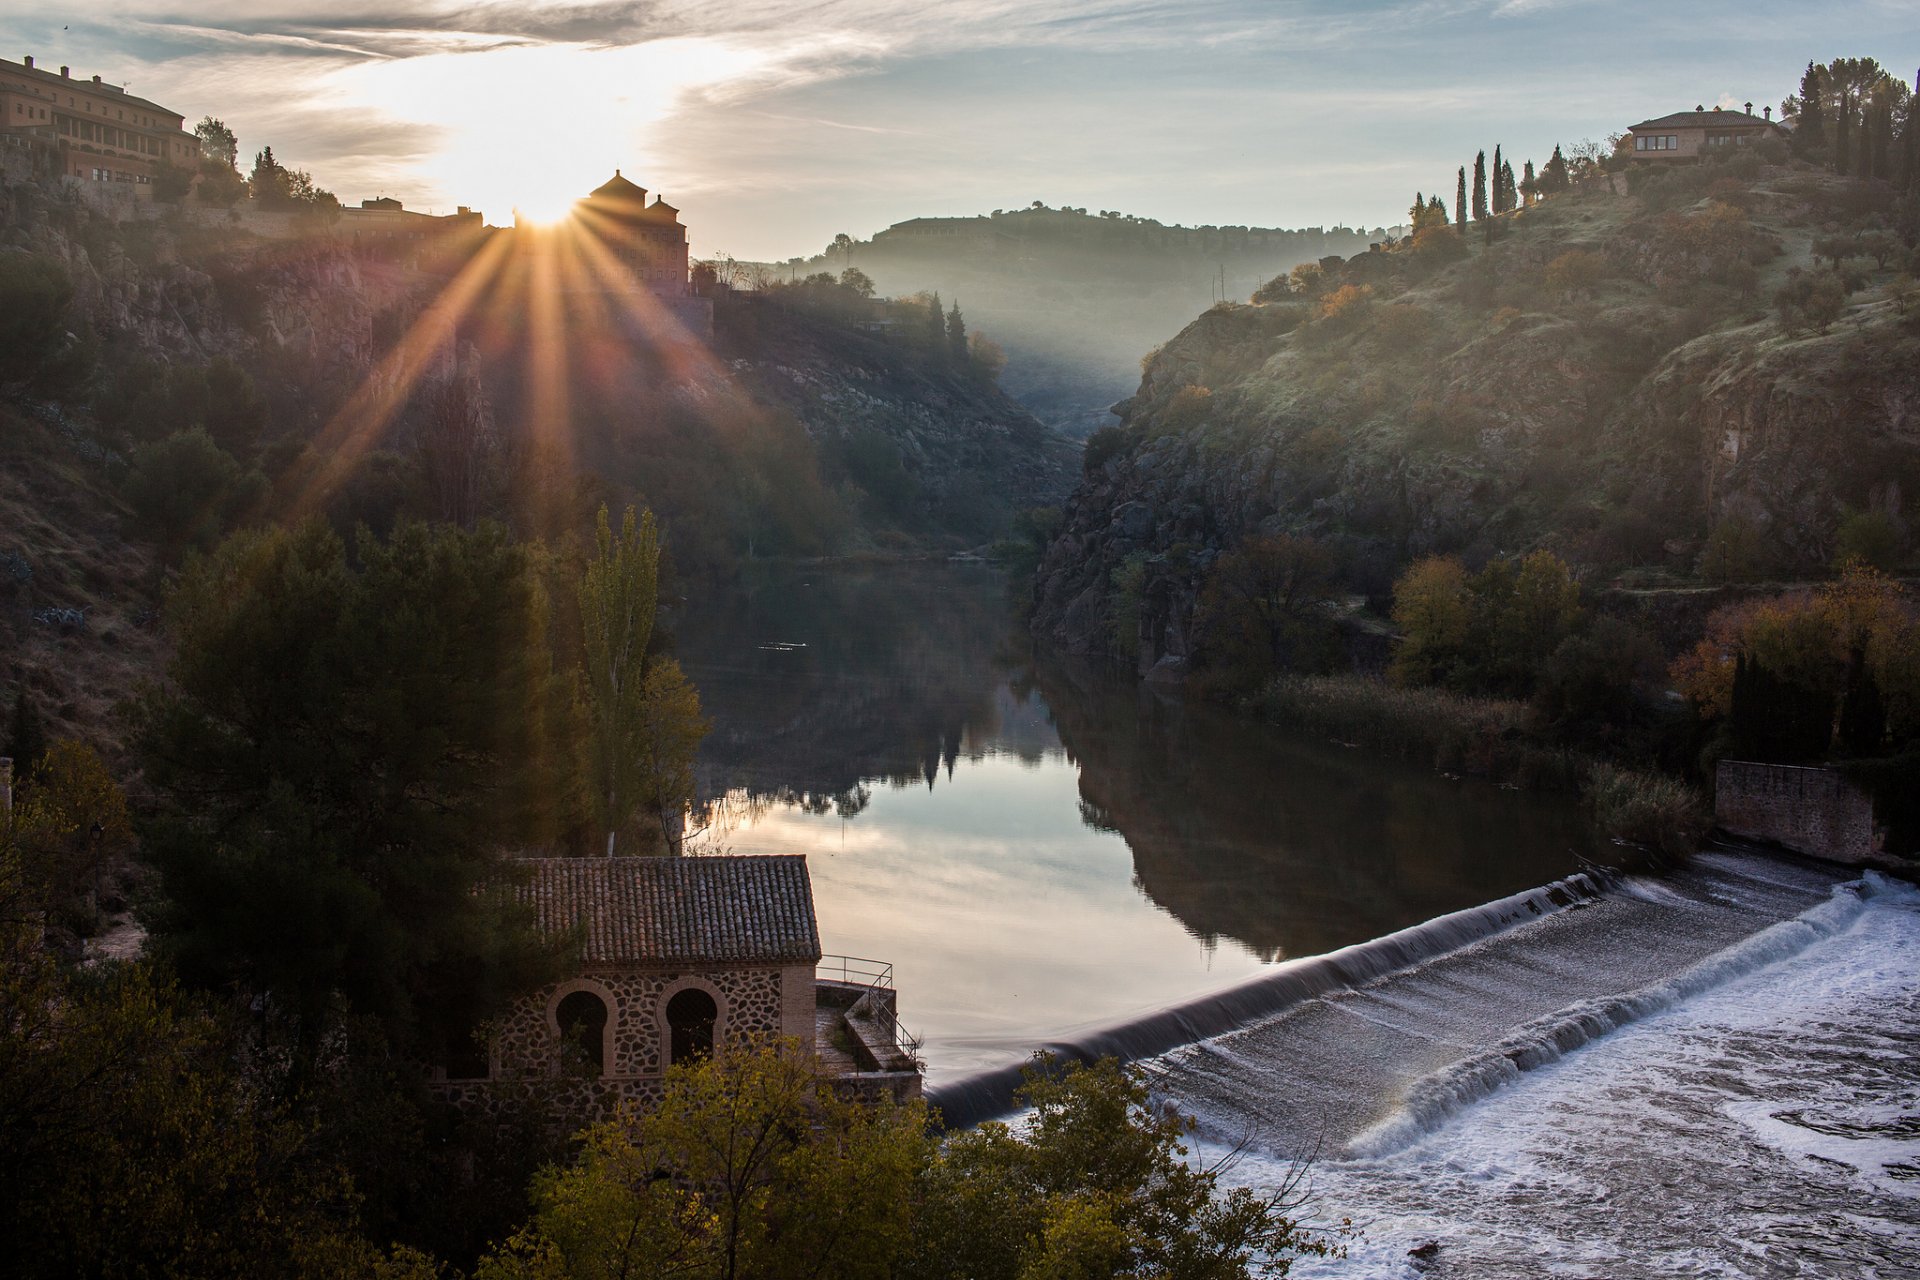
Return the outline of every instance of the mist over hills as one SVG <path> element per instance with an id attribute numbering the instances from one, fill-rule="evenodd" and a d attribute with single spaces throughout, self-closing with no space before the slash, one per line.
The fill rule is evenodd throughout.
<path id="1" fill-rule="evenodd" d="M 1304 262 L 1361 252 L 1388 234 L 1385 228 L 1310 227 L 1291 230 L 1241 226 L 1171 226 L 1130 214 L 1036 205 L 966 218 L 915 218 L 861 240 L 842 239 L 811 260 L 786 264 L 791 271 L 841 270 L 851 266 L 867 274 L 883 295 L 933 291 L 960 304 L 973 328 L 1004 346 L 1008 359 L 1000 384 L 1042 422 L 1080 438 L 1111 422 L 1108 407 L 1131 392 L 1138 382 L 1141 360 L 1215 301 L 1246 297 L 1263 282 Z"/>

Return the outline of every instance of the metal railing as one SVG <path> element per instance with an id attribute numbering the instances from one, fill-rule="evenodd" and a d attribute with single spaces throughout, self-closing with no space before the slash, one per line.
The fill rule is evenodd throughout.
<path id="1" fill-rule="evenodd" d="M 895 993 L 893 964 L 869 958 L 840 955 L 823 955 L 816 969 L 817 977 L 868 988 L 849 1009 L 873 1019 L 897 1049 L 912 1061 L 916 1070 L 923 1067 L 920 1051 L 922 1042 L 898 1022 L 895 1000 L 881 998 L 881 993 Z"/>

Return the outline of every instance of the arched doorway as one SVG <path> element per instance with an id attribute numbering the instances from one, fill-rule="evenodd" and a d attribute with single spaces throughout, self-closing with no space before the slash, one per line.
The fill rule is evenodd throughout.
<path id="1" fill-rule="evenodd" d="M 714 1031 L 718 1010 L 712 994 L 697 988 L 686 988 L 674 994 L 667 1003 L 666 1015 L 670 1033 L 670 1064 L 711 1056 L 714 1048 Z"/>
<path id="2" fill-rule="evenodd" d="M 592 991 L 576 990 L 561 999 L 554 1016 L 560 1030 L 564 1065 L 569 1067 L 580 1066 L 590 1067 L 595 1074 L 604 1075 L 606 1071 L 605 1047 L 608 1010 L 604 1001 Z"/>

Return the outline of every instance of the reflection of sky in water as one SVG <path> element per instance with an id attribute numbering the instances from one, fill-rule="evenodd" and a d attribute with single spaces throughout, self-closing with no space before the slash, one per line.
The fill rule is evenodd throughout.
<path id="1" fill-rule="evenodd" d="M 903 1023 L 924 1038 L 933 1075 L 1005 1061 L 1077 1024 L 1106 1021 L 1219 987 L 1259 969 L 1260 960 L 1231 940 L 1212 949 L 1134 887 L 1132 853 L 1118 834 L 1090 829 L 1081 821 L 1076 768 L 1056 750 L 1036 764 L 996 752 L 957 761 L 951 782 L 943 772 L 934 786 L 873 783 L 867 810 L 850 819 L 774 804 L 724 840 L 730 851 L 808 853 L 825 950 L 892 961 L 900 988 Z"/>

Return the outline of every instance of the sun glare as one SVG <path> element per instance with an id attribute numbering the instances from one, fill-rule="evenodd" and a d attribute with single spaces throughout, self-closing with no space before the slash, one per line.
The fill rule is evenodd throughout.
<path id="1" fill-rule="evenodd" d="M 655 129 L 690 94 L 756 76 L 773 66 L 775 55 L 723 40 L 669 39 L 619 49 L 578 45 L 517 46 L 360 64 L 337 73 L 337 86 L 355 101 L 375 105 L 388 117 L 427 129 L 415 177 L 445 205 L 464 204 L 483 211 L 495 225 L 509 222 L 514 212 L 534 224 L 550 225 L 567 217 L 573 201 L 604 181 L 615 167 L 644 175 L 653 156 L 650 141 Z"/>

